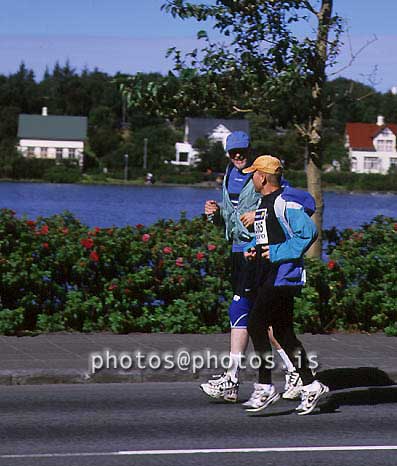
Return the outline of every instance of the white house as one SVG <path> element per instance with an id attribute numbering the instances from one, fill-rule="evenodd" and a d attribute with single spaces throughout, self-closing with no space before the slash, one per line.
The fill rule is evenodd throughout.
<path id="1" fill-rule="evenodd" d="M 385 124 L 384 116 L 378 116 L 376 124 L 364 123 L 347 123 L 345 132 L 346 140 L 346 146 L 349 151 L 349 156 L 351 164 L 351 171 L 358 173 L 372 173 L 387 174 L 390 168 L 394 167 L 397 168 L 397 151 L 396 146 L 397 124 Z"/>
<path id="2" fill-rule="evenodd" d="M 63 160 L 68 159 L 77 161 L 80 167 L 83 165 L 83 159 L 84 145 L 87 135 L 87 117 L 73 116 L 62 116 L 48 115 L 46 107 L 43 107 L 41 115 L 33 115 L 23 114 L 19 115 L 18 128 L 18 136 L 19 142 L 17 148 L 25 157 Z"/>
<path id="3" fill-rule="evenodd" d="M 207 138 L 212 142 L 221 142 L 225 148 L 226 143 L 226 139 L 229 134 L 234 131 L 244 131 L 249 135 L 249 121 L 241 119 L 224 119 L 202 118 L 188 118 L 185 119 L 185 127 L 184 142 L 180 142 L 176 143 L 176 153 L 175 160 L 170 161 L 173 165 L 190 166 L 194 166 L 200 161 L 199 157 L 199 153 L 195 145 L 198 139 Z"/>

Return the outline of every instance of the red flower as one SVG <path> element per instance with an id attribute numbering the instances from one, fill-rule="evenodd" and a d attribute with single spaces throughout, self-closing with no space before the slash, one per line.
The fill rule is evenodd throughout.
<path id="1" fill-rule="evenodd" d="M 33 220 L 27 220 L 26 223 L 26 225 L 33 229 L 35 228 L 36 222 Z"/>
<path id="2" fill-rule="evenodd" d="M 142 241 L 144 242 L 148 242 L 150 239 L 150 234 L 145 233 L 145 234 L 142 235 Z"/>
<path id="3" fill-rule="evenodd" d="M 108 290 L 112 291 L 113 290 L 118 288 L 118 285 L 116 284 L 111 284 L 110 286 L 109 284 Z"/>
<path id="4" fill-rule="evenodd" d="M 136 228 L 138 229 L 142 229 L 144 226 L 145 225 L 138 223 L 140 224 L 136 224 Z"/>
<path id="5" fill-rule="evenodd" d="M 69 233 L 69 229 L 67 227 L 63 227 L 65 228 L 61 228 L 63 229 L 61 230 L 64 235 L 67 235 Z"/>
<path id="6" fill-rule="evenodd" d="M 46 241 L 45 243 L 42 243 L 42 247 L 46 249 L 50 248 L 49 247 L 49 245 Z"/>
<path id="7" fill-rule="evenodd" d="M 171 254 L 173 251 L 171 247 L 167 246 L 163 248 L 163 253 L 166 254 Z"/>
<path id="8" fill-rule="evenodd" d="M 114 229 L 113 228 L 109 228 L 108 230 L 107 228 L 107 232 L 111 237 L 113 235 L 114 231 Z"/>
<path id="9" fill-rule="evenodd" d="M 335 262 L 336 261 L 330 260 L 327 265 L 327 266 L 329 270 L 332 270 L 336 267 L 337 263 Z"/>
<path id="10" fill-rule="evenodd" d="M 49 230 L 49 227 L 47 225 L 43 225 L 40 230 L 39 233 L 39 234 L 44 235 L 48 234 Z"/>
<path id="11" fill-rule="evenodd" d="M 183 267 L 184 265 L 183 261 L 183 257 L 178 257 L 175 262 L 175 265 L 178 267 Z"/>
<path id="12" fill-rule="evenodd" d="M 98 262 L 99 260 L 99 256 L 96 251 L 91 251 L 90 256 L 89 254 L 89 259 L 94 262 Z"/>
<path id="13" fill-rule="evenodd" d="M 198 253 L 197 251 L 196 257 L 198 261 L 199 259 L 199 261 L 203 259 L 204 259 L 205 255 L 204 253 L 199 251 Z"/>
<path id="14" fill-rule="evenodd" d="M 94 243 L 93 239 L 91 238 L 84 238 L 80 240 L 81 245 L 87 249 L 89 249 L 93 247 Z"/>
<path id="15" fill-rule="evenodd" d="M 216 249 L 216 245 L 212 244 L 208 244 L 207 247 L 208 251 L 212 251 Z"/>
<path id="16" fill-rule="evenodd" d="M 100 227 L 94 227 L 95 232 L 98 233 L 102 230 L 101 229 Z"/>
<path id="17" fill-rule="evenodd" d="M 397 231 L 397 223 L 394 223 L 394 230 Z"/>

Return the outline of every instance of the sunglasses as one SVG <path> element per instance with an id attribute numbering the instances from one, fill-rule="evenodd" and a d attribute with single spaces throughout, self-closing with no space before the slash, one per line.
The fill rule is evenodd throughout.
<path id="1" fill-rule="evenodd" d="M 229 156 L 231 160 L 242 161 L 246 159 L 247 159 L 248 154 L 247 153 L 247 149 L 234 149 L 229 151 Z"/>

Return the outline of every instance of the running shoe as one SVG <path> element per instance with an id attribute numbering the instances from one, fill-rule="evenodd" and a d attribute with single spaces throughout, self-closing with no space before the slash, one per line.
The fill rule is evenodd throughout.
<path id="1" fill-rule="evenodd" d="M 256 399 L 261 397 L 263 390 L 263 386 L 260 384 L 254 383 L 254 390 L 251 395 L 249 399 L 246 402 L 242 403 L 242 406 L 250 408 L 254 407 L 256 402 L 255 401 Z"/>
<path id="2" fill-rule="evenodd" d="M 219 399 L 223 398 L 225 401 L 232 402 L 237 402 L 238 396 L 239 384 L 238 379 L 234 379 L 226 372 L 221 375 L 216 375 L 206 383 L 201 384 L 200 387 L 203 392 L 210 397 L 215 399 Z"/>
<path id="3" fill-rule="evenodd" d="M 255 384 L 254 387 L 255 389 L 249 401 L 251 401 L 250 408 L 246 409 L 247 412 L 258 412 L 264 410 L 265 408 L 279 400 L 280 394 L 276 392 L 274 385 L 267 385 Z"/>
<path id="4" fill-rule="evenodd" d="M 318 403 L 321 398 L 326 395 L 329 391 L 329 387 L 316 380 L 309 385 L 303 386 L 301 392 L 301 402 L 296 409 L 298 415 L 305 415 L 310 413 L 314 410 Z"/>
<path id="5" fill-rule="evenodd" d="M 299 399 L 300 397 L 303 384 L 302 380 L 298 372 L 294 371 L 295 372 L 286 372 L 286 381 L 284 389 L 285 390 L 281 397 L 284 399 L 288 399 L 292 400 Z"/>

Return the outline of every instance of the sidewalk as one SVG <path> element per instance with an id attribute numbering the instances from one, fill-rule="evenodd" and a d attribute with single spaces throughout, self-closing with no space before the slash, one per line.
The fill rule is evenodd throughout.
<path id="1" fill-rule="evenodd" d="M 156 370 L 149 369 L 141 370 L 135 367 L 128 371 L 121 369 L 102 369 L 94 374 L 90 373 L 89 356 L 91 352 L 102 352 L 107 349 L 112 353 L 127 352 L 131 354 L 138 350 L 146 357 L 151 354 L 176 353 L 183 348 L 191 353 L 209 350 L 214 354 L 228 352 L 229 334 L 202 335 L 190 334 L 146 334 L 136 333 L 125 335 L 117 335 L 109 333 L 86 334 L 74 333 L 55 333 L 29 337 L 0 336 L 0 384 L 13 385 L 22 384 L 71 383 L 129 382 L 164 381 L 162 382 L 204 380 L 211 375 L 219 373 L 220 369 L 206 369 L 193 373 L 192 369 L 182 370 L 161 368 Z M 337 333 L 330 335 L 317 335 L 305 334 L 299 336 L 308 353 L 315 353 L 320 364 L 319 370 L 340 368 L 375 367 L 387 373 L 393 381 L 397 381 L 397 337 L 388 337 L 383 334 L 351 334 Z M 252 368 L 243 372 L 243 380 L 253 380 L 256 374 Z M 275 373 L 275 380 L 282 380 L 282 374 L 278 369 Z"/>

